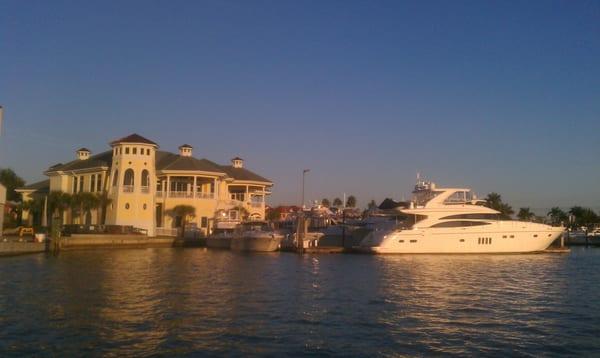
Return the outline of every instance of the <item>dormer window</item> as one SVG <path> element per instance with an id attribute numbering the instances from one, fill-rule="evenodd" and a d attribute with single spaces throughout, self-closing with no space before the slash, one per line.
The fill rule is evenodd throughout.
<path id="1" fill-rule="evenodd" d="M 180 156 L 191 157 L 193 148 L 192 146 L 188 144 L 184 144 L 179 147 L 179 152 Z"/>
<path id="2" fill-rule="evenodd" d="M 91 153 L 89 149 L 85 148 L 81 148 L 76 151 L 77 159 L 82 160 L 84 160 L 89 159 L 90 153 Z"/>
<path id="3" fill-rule="evenodd" d="M 234 168 L 243 168 L 243 166 L 244 162 L 242 158 L 236 157 L 231 160 L 231 161 Z"/>

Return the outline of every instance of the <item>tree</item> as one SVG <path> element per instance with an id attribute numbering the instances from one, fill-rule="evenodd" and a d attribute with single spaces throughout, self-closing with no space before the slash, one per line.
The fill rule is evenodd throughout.
<path id="1" fill-rule="evenodd" d="M 535 215 L 533 212 L 532 213 L 529 207 L 525 207 L 527 208 L 520 208 L 518 213 L 517 216 L 519 220 L 524 221 L 529 221 L 536 216 Z"/>
<path id="2" fill-rule="evenodd" d="M 60 218 L 60 222 L 63 223 L 63 217 L 64 211 L 70 207 L 71 199 L 71 195 L 67 193 L 60 191 L 51 191 L 48 196 L 48 223 L 52 223 L 52 217 L 56 217 Z"/>
<path id="3" fill-rule="evenodd" d="M 80 212 L 82 219 L 81 221 L 87 225 L 91 225 L 91 211 L 100 207 L 100 200 L 97 195 L 89 192 L 82 192 L 79 199 L 80 203 Z"/>
<path id="4" fill-rule="evenodd" d="M 325 198 L 321 200 L 321 204 L 322 206 L 327 208 L 331 205 L 329 200 L 326 198 Z"/>
<path id="5" fill-rule="evenodd" d="M 110 205 L 112 201 L 113 200 L 109 197 L 107 192 L 103 192 L 99 194 L 97 194 L 98 202 L 98 208 L 100 209 L 98 213 L 100 215 L 98 223 L 103 226 L 106 222 L 106 216 L 108 205 Z"/>
<path id="6" fill-rule="evenodd" d="M 181 204 L 182 205 L 177 205 L 170 210 L 170 213 L 173 218 L 180 217 L 182 221 L 181 237 L 183 237 L 185 233 L 185 229 L 187 222 L 188 217 L 194 218 L 196 210 L 194 206 Z"/>
<path id="7" fill-rule="evenodd" d="M 597 214 L 591 209 L 578 206 L 574 206 L 568 211 L 573 217 L 574 219 L 572 223 L 572 227 L 575 228 L 584 227 L 588 230 L 595 224 L 597 223 L 599 219 Z"/>
<path id="8" fill-rule="evenodd" d="M 354 208 L 356 205 L 356 198 L 352 195 L 351 195 L 347 198 L 346 207 Z"/>
<path id="9" fill-rule="evenodd" d="M 488 194 L 485 200 L 486 202 L 485 206 L 500 212 L 501 217 L 505 218 L 509 218 L 514 212 L 511 206 L 506 203 L 503 203 L 500 194 L 493 192 Z"/>
<path id="10" fill-rule="evenodd" d="M 43 203 L 44 205 L 43 199 L 37 198 L 35 199 L 26 201 L 21 204 L 20 203 L 21 215 L 22 218 L 22 211 L 27 211 L 29 215 L 27 225 L 39 225 L 39 219 L 43 212 Z"/>
<path id="11" fill-rule="evenodd" d="M 556 226 L 563 225 L 563 224 L 568 222 L 568 217 L 567 213 L 562 210 L 558 207 L 554 207 L 550 209 L 550 210 L 547 214 L 547 216 L 549 216 L 551 220 L 551 224 Z"/>
<path id="12" fill-rule="evenodd" d="M 341 199 L 336 197 L 333 201 L 333 206 L 335 207 L 339 207 L 343 205 L 343 203 Z"/>
<path id="13" fill-rule="evenodd" d="M 376 210 L 378 207 L 375 201 L 376 200 L 371 200 L 368 204 L 368 210 Z"/>
<path id="14" fill-rule="evenodd" d="M 25 185 L 25 181 L 16 174 L 12 169 L 8 168 L 4 168 L 0 170 L 0 183 L 6 187 L 7 195 L 6 199 L 10 201 L 21 202 L 21 195 L 14 190 Z"/>

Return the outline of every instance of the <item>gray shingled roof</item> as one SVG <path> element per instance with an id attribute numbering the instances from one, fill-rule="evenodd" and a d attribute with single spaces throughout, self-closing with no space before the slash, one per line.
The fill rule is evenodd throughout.
<path id="1" fill-rule="evenodd" d="M 158 146 L 158 144 L 136 133 L 124 137 L 111 142 L 110 144 L 125 143 L 141 143 L 154 145 Z"/>
<path id="2" fill-rule="evenodd" d="M 46 179 L 38 182 L 33 183 L 17 189 L 18 190 L 32 190 L 37 192 L 44 193 L 49 191 L 50 184 L 50 180 Z"/>
<path id="3" fill-rule="evenodd" d="M 237 180 L 254 181 L 273 183 L 269 180 L 251 171 L 244 168 L 235 168 L 232 166 L 221 166 L 224 172 L 229 176 Z"/>
<path id="4" fill-rule="evenodd" d="M 72 161 L 65 164 L 61 164 L 55 165 L 51 167 L 47 170 L 48 172 L 61 171 L 81 170 L 86 169 L 102 167 L 110 167 L 112 163 L 112 151 L 107 151 L 92 156 L 88 159 L 82 160 L 76 159 Z"/>
<path id="5" fill-rule="evenodd" d="M 156 170 L 170 170 L 193 171 L 201 171 L 210 172 L 225 173 L 221 166 L 213 162 L 206 159 L 198 159 L 193 157 L 179 156 L 181 155 L 161 151 L 157 151 L 156 156 Z"/>

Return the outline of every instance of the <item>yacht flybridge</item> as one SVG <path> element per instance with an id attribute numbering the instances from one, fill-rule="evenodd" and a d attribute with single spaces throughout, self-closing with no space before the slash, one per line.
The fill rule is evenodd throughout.
<path id="1" fill-rule="evenodd" d="M 409 207 L 397 209 L 407 218 L 400 226 L 392 230 L 375 230 L 365 237 L 357 248 L 362 251 L 373 253 L 517 253 L 541 251 L 545 249 L 562 234 L 564 228 L 535 223 L 511 220 L 503 220 L 499 212 L 481 205 L 482 201 L 476 199 L 470 189 L 458 188 L 437 188 L 435 183 L 419 179 L 413 192 L 414 196 Z"/>

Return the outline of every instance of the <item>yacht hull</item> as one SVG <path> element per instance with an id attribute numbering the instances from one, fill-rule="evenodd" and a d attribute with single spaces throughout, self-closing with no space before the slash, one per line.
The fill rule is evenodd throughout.
<path id="1" fill-rule="evenodd" d="M 366 237 L 356 249 L 362 252 L 378 254 L 399 254 L 404 253 L 411 254 L 415 253 L 444 254 L 456 253 L 460 254 L 477 253 L 519 253 L 536 252 L 544 250 L 563 234 L 563 229 L 545 225 L 528 223 L 524 225 L 512 222 L 500 223 L 493 229 L 483 230 L 475 228 L 462 228 L 442 230 L 429 228 L 386 232 L 378 231 L 373 232 Z"/>
<path id="2" fill-rule="evenodd" d="M 241 236 L 232 238 L 230 246 L 231 250 L 239 251 L 256 252 L 270 252 L 278 250 L 283 237 L 282 235 L 265 234 L 253 235 L 242 235 Z"/>

